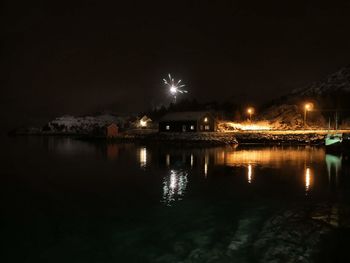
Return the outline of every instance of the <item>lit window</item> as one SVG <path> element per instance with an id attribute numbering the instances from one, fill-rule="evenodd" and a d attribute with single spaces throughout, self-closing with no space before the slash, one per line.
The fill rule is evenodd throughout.
<path id="1" fill-rule="evenodd" d="M 166 125 L 166 130 L 170 130 L 170 126 L 168 125 Z"/>
<path id="2" fill-rule="evenodd" d="M 192 130 L 194 130 L 194 125 L 191 125 L 190 128 Z"/>
<path id="3" fill-rule="evenodd" d="M 209 130 L 210 128 L 210 126 L 209 125 L 205 125 L 205 130 Z"/>
<path id="4" fill-rule="evenodd" d="M 142 127 L 146 127 L 147 126 L 147 122 L 142 120 L 140 120 L 140 126 Z"/>

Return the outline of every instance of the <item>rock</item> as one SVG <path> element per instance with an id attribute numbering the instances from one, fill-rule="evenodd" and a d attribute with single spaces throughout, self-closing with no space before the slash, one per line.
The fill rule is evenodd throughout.
<path id="1" fill-rule="evenodd" d="M 204 250 L 200 249 L 201 248 L 197 248 L 193 250 L 192 250 L 190 254 L 189 255 L 188 259 L 191 260 L 198 260 L 203 258 L 204 254 Z"/>
<path id="2" fill-rule="evenodd" d="M 314 254 L 316 253 L 320 243 L 323 234 L 330 232 L 331 228 L 331 224 L 324 224 L 323 220 L 317 219 L 321 216 L 325 216 L 333 210 L 331 209 L 322 210 L 317 206 L 308 211 L 302 207 L 280 212 L 265 223 L 263 228 L 253 245 L 254 250 L 256 257 L 261 259 L 260 262 L 284 262 L 312 262 Z"/>
<path id="3" fill-rule="evenodd" d="M 187 245 L 185 242 L 176 242 L 173 247 L 173 249 L 176 255 L 183 256 L 184 256 L 188 253 L 189 249 L 188 243 Z"/>

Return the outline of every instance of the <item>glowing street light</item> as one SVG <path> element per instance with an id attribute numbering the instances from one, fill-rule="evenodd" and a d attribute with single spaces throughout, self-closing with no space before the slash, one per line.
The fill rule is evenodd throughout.
<path id="1" fill-rule="evenodd" d="M 312 110 L 313 108 L 313 104 L 311 103 L 306 103 L 304 106 L 304 126 L 306 126 L 306 124 L 307 112 Z"/>
<path id="2" fill-rule="evenodd" d="M 254 113 L 254 109 L 251 107 L 250 106 L 247 110 L 247 112 L 249 115 L 249 119 L 251 122 L 252 118 L 252 114 Z"/>
<path id="3" fill-rule="evenodd" d="M 168 79 L 163 79 L 163 81 L 166 87 L 169 88 L 169 91 L 171 95 L 172 95 L 174 99 L 174 103 L 176 103 L 176 98 L 178 93 L 188 93 L 188 91 L 182 88 L 186 86 L 184 84 L 180 84 L 182 80 L 175 81 L 175 80 L 169 73 L 168 75 Z"/>

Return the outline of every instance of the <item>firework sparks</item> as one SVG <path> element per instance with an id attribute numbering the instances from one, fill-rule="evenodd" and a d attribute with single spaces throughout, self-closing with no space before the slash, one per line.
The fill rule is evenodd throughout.
<path id="1" fill-rule="evenodd" d="M 176 98 L 178 93 L 184 94 L 182 93 L 188 93 L 188 91 L 184 89 L 185 85 L 180 83 L 182 80 L 181 79 L 177 81 L 176 82 L 174 78 L 172 78 L 171 74 L 168 74 L 168 79 L 163 79 L 163 81 L 165 85 L 169 90 L 171 95 L 173 96 L 174 100 L 174 102 L 176 102 Z"/>

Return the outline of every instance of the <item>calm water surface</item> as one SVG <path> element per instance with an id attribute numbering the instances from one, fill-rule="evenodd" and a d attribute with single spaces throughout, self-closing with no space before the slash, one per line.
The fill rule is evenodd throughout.
<path id="1" fill-rule="evenodd" d="M 233 256 L 227 253 L 230 242 L 240 235 L 253 239 L 266 219 L 278 211 L 293 204 L 306 204 L 331 200 L 347 199 L 345 188 L 346 180 L 345 176 L 349 171 L 341 157 L 325 154 L 324 149 L 315 147 L 256 147 L 184 148 L 172 146 L 158 145 L 88 143 L 66 138 L 19 137 L 5 139 L 1 152 L 2 168 L 1 172 L 2 214 L 2 241 L 6 249 L 1 261 L 14 262 L 233 262 L 256 262 L 248 246 L 244 246 Z"/>

